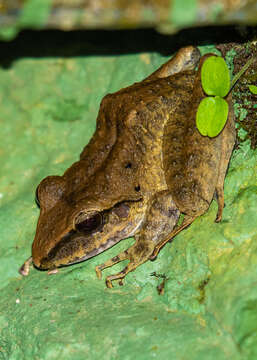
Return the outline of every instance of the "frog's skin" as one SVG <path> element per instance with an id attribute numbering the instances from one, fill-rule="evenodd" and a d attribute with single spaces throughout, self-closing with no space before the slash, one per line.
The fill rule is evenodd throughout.
<path id="1" fill-rule="evenodd" d="M 23 266 L 21 272 L 27 276 L 30 261 L 39 269 L 55 270 L 59 266 L 77 263 L 97 255 L 127 237 L 134 236 L 136 241 L 133 246 L 104 263 L 95 268 L 100 279 L 102 270 L 126 259 L 130 260 L 128 264 L 120 273 L 107 277 L 106 281 L 107 287 L 112 287 L 112 280 L 122 280 L 127 274 L 149 259 L 156 257 L 162 246 L 196 218 L 206 212 L 215 194 L 218 202 L 218 211 L 216 221 L 220 221 L 224 205 L 223 188 L 224 180 L 235 139 L 235 134 L 231 100 L 231 94 L 227 99 L 230 108 L 228 121 L 220 135 L 212 139 L 200 135 L 195 125 L 195 116 L 197 108 L 204 95 L 201 85 L 200 76 L 201 63 L 209 54 L 200 59 L 199 51 L 192 46 L 180 50 L 177 55 L 143 81 L 104 97 L 100 107 L 95 134 L 80 156 L 80 160 L 72 165 L 62 176 L 49 176 L 42 181 L 37 190 L 40 212 L 35 238 L 32 247 L 32 256 Z M 182 225 L 176 227 L 181 212 L 185 215 Z M 199 64 L 198 73 L 193 69 Z"/>

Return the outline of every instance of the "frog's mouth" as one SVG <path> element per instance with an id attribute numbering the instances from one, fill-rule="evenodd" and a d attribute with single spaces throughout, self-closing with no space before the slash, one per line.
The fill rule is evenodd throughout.
<path id="1" fill-rule="evenodd" d="M 40 260 L 40 264 L 35 265 L 41 269 L 53 269 L 61 266 L 65 266 L 80 262 L 95 256 L 115 245 L 121 240 L 134 235 L 136 231 L 140 228 L 143 221 L 144 215 L 143 208 L 131 217 L 131 208 L 135 207 L 140 202 L 124 202 L 116 205 L 110 210 L 99 212 L 94 211 L 88 212 L 81 212 L 75 217 L 73 229 L 63 236 L 57 244 L 51 249 L 47 255 Z"/>

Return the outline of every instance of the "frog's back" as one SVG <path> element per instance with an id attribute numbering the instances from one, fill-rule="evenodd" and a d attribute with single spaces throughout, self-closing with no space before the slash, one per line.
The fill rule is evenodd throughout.
<path id="1" fill-rule="evenodd" d="M 115 109 L 115 119 L 117 131 L 117 140 L 113 147 L 112 153 L 108 160 L 112 167 L 112 174 L 115 170 L 115 162 L 120 169 L 120 163 L 127 163 L 132 164 L 131 171 L 135 173 L 133 177 L 140 185 L 141 193 L 157 192 L 167 188 L 163 166 L 163 136 L 167 122 L 171 118 L 175 118 L 176 113 L 184 107 L 192 93 L 193 85 L 193 81 L 196 74 L 192 71 L 186 71 L 171 76 L 167 78 L 153 80 L 137 83 L 114 94 L 108 95 L 112 106 L 108 107 Z M 124 171 L 124 175 L 126 178 L 125 182 L 127 189 L 129 185 L 128 171 Z M 123 177 L 120 172 L 119 177 Z"/>
<path id="2" fill-rule="evenodd" d="M 186 71 L 165 78 L 149 79 L 134 84 L 115 93 L 107 95 L 103 98 L 97 120 L 97 127 L 93 137 L 82 153 L 80 162 L 75 163 L 71 168 L 66 171 L 65 176 L 69 181 L 73 202 L 77 202 L 84 198 L 86 193 L 90 193 L 91 198 L 98 198 L 109 207 L 110 199 L 114 202 L 144 197 L 168 188 L 163 167 L 163 135 L 166 123 L 171 116 L 175 116 L 177 110 L 181 108 L 192 92 L 194 71 Z"/>

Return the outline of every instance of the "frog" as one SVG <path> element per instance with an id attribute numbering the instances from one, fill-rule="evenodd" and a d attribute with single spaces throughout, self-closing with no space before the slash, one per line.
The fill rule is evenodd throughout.
<path id="1" fill-rule="evenodd" d="M 95 268 L 97 276 L 101 280 L 103 270 L 127 259 L 129 263 L 119 272 L 106 277 L 106 286 L 111 289 L 115 280 L 121 285 L 128 274 L 147 261 L 156 259 L 160 250 L 179 233 L 207 211 L 214 197 L 218 203 L 216 222 L 221 222 L 224 205 L 224 181 L 235 141 L 235 128 L 231 93 L 226 97 L 229 107 L 228 119 L 221 133 L 213 138 L 202 136 L 195 126 L 195 119 L 198 105 L 205 96 L 201 84 L 201 67 L 206 58 L 214 54 L 201 55 L 197 47 L 188 46 L 179 50 L 176 55 L 143 80 L 114 93 L 105 95 L 101 102 L 94 135 L 82 151 L 79 159 L 66 170 L 62 176 L 48 176 L 37 186 L 36 197 L 40 208 L 40 212 L 32 248 L 32 255 L 19 270 L 22 275 L 28 275 L 31 263 L 38 269 L 55 273 L 59 267 L 75 264 L 96 256 L 126 238 L 134 237 L 135 242 L 128 248 Z"/>

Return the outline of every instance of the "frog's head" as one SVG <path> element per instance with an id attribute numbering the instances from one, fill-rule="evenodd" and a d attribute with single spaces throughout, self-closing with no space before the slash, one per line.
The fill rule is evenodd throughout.
<path id="1" fill-rule="evenodd" d="M 145 201 L 138 195 L 137 197 L 125 199 L 112 197 L 103 199 L 95 199 L 91 196 L 85 196 L 81 199 L 77 196 L 65 196 L 65 183 L 62 177 L 56 176 L 52 176 L 44 179 L 40 184 L 37 191 L 37 196 L 40 207 L 40 213 L 35 238 L 32 247 L 32 252 L 33 262 L 39 269 L 52 269 L 64 265 L 68 265 L 83 261 L 100 253 L 114 245 L 121 240 L 133 235 L 136 230 L 140 228 L 143 221 L 146 209 Z"/>

